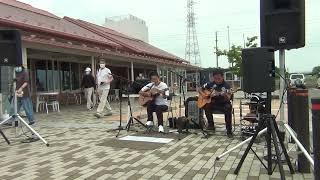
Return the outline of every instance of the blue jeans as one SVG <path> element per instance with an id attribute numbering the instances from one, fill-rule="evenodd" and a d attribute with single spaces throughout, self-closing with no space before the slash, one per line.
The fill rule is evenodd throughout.
<path id="1" fill-rule="evenodd" d="M 30 97 L 18 97 L 17 100 L 17 113 L 19 113 L 22 106 L 27 116 L 27 118 L 29 122 L 29 123 L 34 122 L 33 109 L 33 105 L 31 100 Z M 14 110 L 12 106 L 10 114 L 12 115 L 14 112 Z M 10 98 L 11 103 L 12 102 L 12 98 Z"/>

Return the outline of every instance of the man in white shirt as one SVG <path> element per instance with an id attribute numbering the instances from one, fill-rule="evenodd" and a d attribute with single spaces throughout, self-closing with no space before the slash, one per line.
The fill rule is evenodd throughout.
<path id="1" fill-rule="evenodd" d="M 169 96 L 169 91 L 168 87 L 166 83 L 160 81 L 160 78 L 157 72 L 151 72 L 150 75 L 151 83 L 150 83 L 143 87 L 139 93 L 140 94 L 144 96 L 154 96 L 154 100 L 150 102 L 147 106 L 147 111 L 148 115 L 147 126 L 153 126 L 153 112 L 156 112 L 158 123 L 159 132 L 164 132 L 163 123 L 163 112 L 167 111 L 168 109 L 168 105 L 167 96 Z M 160 91 L 156 94 L 151 94 L 146 91 L 150 90 L 151 89 L 156 89 Z"/>
<path id="2" fill-rule="evenodd" d="M 97 82 L 97 87 L 98 85 L 97 91 L 99 98 L 100 102 L 97 109 L 97 113 L 94 115 L 98 118 L 101 118 L 103 115 L 108 116 L 112 115 L 112 110 L 109 103 L 107 99 L 110 88 L 110 84 L 113 79 L 110 69 L 106 68 L 105 60 L 103 59 L 102 58 L 99 62 L 100 66 L 96 76 Z M 106 106 L 107 111 L 106 114 L 103 114 L 103 111 Z"/>

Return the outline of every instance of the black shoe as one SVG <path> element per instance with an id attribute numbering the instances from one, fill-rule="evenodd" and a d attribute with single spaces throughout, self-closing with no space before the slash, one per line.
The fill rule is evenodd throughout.
<path id="1" fill-rule="evenodd" d="M 233 133 L 227 133 L 227 137 L 229 138 L 233 138 Z"/>
<path id="2" fill-rule="evenodd" d="M 33 121 L 31 122 L 29 122 L 28 125 L 32 125 L 36 122 Z"/>
<path id="3" fill-rule="evenodd" d="M 12 123 L 4 123 L 3 126 L 12 126 Z"/>
<path id="4" fill-rule="evenodd" d="M 213 126 L 208 126 L 207 129 L 209 131 L 215 132 L 215 127 Z"/>

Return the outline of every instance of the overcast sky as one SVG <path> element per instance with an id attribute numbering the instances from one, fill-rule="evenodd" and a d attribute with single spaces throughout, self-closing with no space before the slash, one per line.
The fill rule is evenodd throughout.
<path id="1" fill-rule="evenodd" d="M 44 9 L 61 17 L 68 16 L 85 20 L 98 24 L 103 24 L 105 17 L 115 16 L 127 14 L 131 14 L 145 20 L 149 29 L 149 40 L 151 44 L 175 54 L 183 58 L 185 53 L 186 25 L 186 6 L 187 0 L 76 0 L 20 0 L 23 2 L 30 4 L 35 7 Z M 216 63 L 214 51 L 215 31 L 218 31 L 218 44 L 219 48 L 228 49 L 227 26 L 230 26 L 230 34 L 231 44 L 240 45 L 244 45 L 243 36 L 247 37 L 259 35 L 259 0 L 196 0 L 195 10 L 197 25 L 197 31 L 201 57 L 201 62 L 203 67 L 214 67 Z M 291 50 L 286 52 L 286 65 L 290 72 L 299 71 L 310 71 L 315 66 L 320 64 L 320 58 L 317 54 L 320 50 L 320 15 L 319 11 L 320 5 L 320 0 L 306 0 L 306 47 L 296 50 Z M 220 65 L 224 67 L 228 66 L 226 58 L 220 57 Z M 278 55 L 276 58 L 278 64 Z"/>

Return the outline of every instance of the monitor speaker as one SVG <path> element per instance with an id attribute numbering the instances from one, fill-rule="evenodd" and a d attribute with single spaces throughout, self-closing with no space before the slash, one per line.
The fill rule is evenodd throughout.
<path id="1" fill-rule="evenodd" d="M 300 48 L 305 46 L 305 0 L 260 0 L 260 28 L 261 42 L 261 46 L 272 47 L 276 49 L 291 49 Z"/>
<path id="2" fill-rule="evenodd" d="M 20 32 L 17 30 L 0 30 L 0 66 L 15 66 L 22 65 L 22 56 L 21 37 Z"/>
<path id="3" fill-rule="evenodd" d="M 273 48 L 265 47 L 261 47 L 257 48 L 248 48 L 242 50 L 242 56 L 243 86 L 243 91 L 248 93 L 269 92 L 273 92 L 275 89 L 275 69 L 274 50 Z"/>

